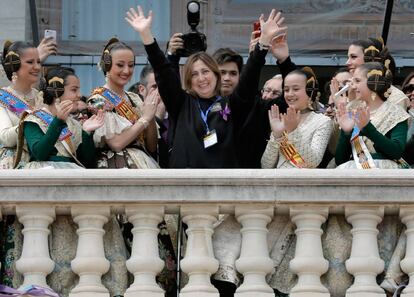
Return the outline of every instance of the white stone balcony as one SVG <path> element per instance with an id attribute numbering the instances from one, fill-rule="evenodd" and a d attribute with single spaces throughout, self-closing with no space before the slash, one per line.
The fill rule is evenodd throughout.
<path id="1" fill-rule="evenodd" d="M 219 268 L 212 246 L 213 225 L 220 214 L 233 214 L 242 226 L 241 233 L 242 239 L 240 256 L 236 263 L 237 270 L 244 275 L 244 280 L 235 293 L 239 297 L 251 297 L 274 296 L 273 291 L 266 282 L 266 276 L 274 266 L 267 247 L 267 224 L 275 217 L 288 214 L 296 227 L 296 246 L 294 258 L 290 261 L 290 269 L 298 276 L 298 280 L 289 295 L 295 297 L 331 296 L 331 292 L 321 283 L 321 277 L 328 269 L 329 263 L 324 257 L 321 237 L 323 232 L 321 226 L 331 214 L 342 214 L 352 226 L 352 247 L 349 259 L 345 262 L 348 273 L 354 276 L 353 284 L 347 289 L 346 297 L 386 297 L 384 290 L 376 283 L 376 276 L 384 270 L 384 262 L 379 256 L 377 239 L 378 225 L 386 214 L 399 215 L 401 221 L 406 227 L 407 244 L 405 256 L 400 264 L 403 271 L 410 276 L 410 282 L 403 292 L 403 297 L 414 296 L 414 170 L 408 170 L 222 170 L 188 170 L 0 170 L 0 215 L 15 215 L 23 225 L 23 249 L 21 257 L 16 264 L 18 271 L 24 275 L 24 284 L 47 285 L 46 276 L 51 273 L 55 264 L 50 258 L 48 242 L 49 226 L 58 215 L 71 215 L 78 228 L 78 243 L 75 257 L 71 263 L 72 270 L 79 275 L 79 282 L 69 295 L 78 297 L 109 296 L 108 289 L 102 285 L 101 277 L 108 269 L 109 263 L 103 251 L 103 227 L 111 214 L 125 214 L 134 227 L 133 231 L 134 239 L 131 256 L 125 265 L 136 278 L 124 295 L 130 297 L 161 297 L 165 294 L 155 281 L 155 277 L 164 264 L 159 257 L 157 246 L 157 225 L 163 218 L 164 214 L 180 214 L 183 221 L 188 225 L 186 253 L 181 262 L 181 268 L 189 277 L 188 283 L 183 287 L 179 296 L 220 296 L 210 281 L 210 276 Z"/>

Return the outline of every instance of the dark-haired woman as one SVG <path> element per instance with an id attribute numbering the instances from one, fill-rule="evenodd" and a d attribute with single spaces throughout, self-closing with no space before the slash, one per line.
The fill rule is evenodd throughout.
<path id="1" fill-rule="evenodd" d="M 355 112 L 350 115 L 343 104 L 340 105 L 337 116 L 337 121 L 341 128 L 341 134 L 338 143 L 335 158 L 338 168 L 358 168 L 362 169 L 375 168 L 400 168 L 406 165 L 400 161 L 406 143 L 407 127 L 407 120 L 409 116 L 405 110 L 399 106 L 388 101 L 391 90 L 392 73 L 379 63 L 371 62 L 365 63 L 355 68 L 352 81 L 352 87 L 355 91 L 358 100 L 362 100 L 367 105 L 364 107 L 359 107 Z M 352 155 L 353 160 L 349 161 Z"/>
<path id="2" fill-rule="evenodd" d="M 157 151 L 157 129 L 155 121 L 155 114 L 160 98 L 156 87 L 150 90 L 144 103 L 137 94 L 125 91 L 125 87 L 132 77 L 135 65 L 135 55 L 130 47 L 113 37 L 107 44 L 102 55 L 100 66 L 105 75 L 106 83 L 103 87 L 95 89 L 87 102 L 96 110 L 104 109 L 105 124 L 95 131 L 94 140 L 100 151 L 98 158 L 98 168 L 159 168 L 158 164 L 150 155 Z"/>
<path id="3" fill-rule="evenodd" d="M 217 64 L 212 57 L 203 52 L 196 53 L 189 57 L 184 67 L 184 89 L 183 89 L 174 69 L 164 56 L 151 32 L 152 12 L 146 16 L 139 5 L 137 11 L 131 8 L 127 13 L 126 19 L 129 23 L 140 35 L 146 49 L 150 63 L 153 67 L 160 94 L 175 128 L 172 143 L 172 150 L 170 158 L 170 168 L 233 168 L 238 166 L 235 142 L 235 135 L 241 127 L 253 105 L 255 96 L 257 92 L 261 68 L 264 63 L 271 40 L 283 30 L 279 25 L 283 22 L 283 18 L 273 10 L 266 21 L 261 16 L 261 23 L 262 33 L 258 44 L 250 57 L 241 74 L 240 81 L 233 94 L 227 97 L 220 97 L 221 82 L 220 73 Z"/>
<path id="4" fill-rule="evenodd" d="M 40 93 L 31 86 L 38 83 L 40 75 L 41 66 L 38 51 L 34 46 L 26 42 L 17 41 L 13 43 L 5 42 L 2 58 L 2 64 L 6 74 L 11 83 L 8 87 L 0 89 L 0 169 L 12 169 L 14 166 L 14 162 L 18 137 L 18 130 L 19 118 L 25 111 L 41 106 L 43 99 Z M 27 152 L 27 147 L 24 146 L 20 164 L 17 165 L 20 169 L 25 163 L 29 161 L 29 155 Z"/>
<path id="5" fill-rule="evenodd" d="M 269 119 L 272 133 L 262 158 L 262 168 L 316 168 L 322 160 L 325 151 L 332 132 L 332 126 L 330 118 L 324 115 L 315 113 L 313 105 L 318 95 L 317 81 L 313 72 L 310 68 L 306 67 L 301 70 L 294 70 L 287 75 L 284 82 L 284 94 L 286 102 L 289 106 L 286 114 L 280 114 L 278 106 L 274 105 L 269 112 Z"/>
<path id="6" fill-rule="evenodd" d="M 348 50 L 348 58 L 346 65 L 350 73 L 353 74 L 356 68 L 361 65 L 368 62 L 378 62 L 390 70 L 392 75 L 395 76 L 395 62 L 388 49 L 384 44 L 382 38 L 370 38 L 366 40 L 357 40 L 351 43 Z M 406 95 L 399 89 L 391 85 L 390 90 L 390 95 L 387 100 L 389 102 L 400 106 L 404 109 L 408 107 L 409 101 Z M 352 105 L 358 107 L 358 101 L 354 101 Z"/>
<path id="7" fill-rule="evenodd" d="M 72 69 L 64 68 L 57 68 L 48 72 L 43 91 L 44 95 L 43 99 L 45 106 L 41 109 L 32 112 L 24 118 L 23 130 L 25 139 L 29 150 L 30 158 L 30 162 L 23 168 L 28 169 L 46 168 L 45 167 L 58 169 L 69 168 L 75 169 L 84 167 L 89 168 L 95 167 L 95 149 L 92 137 L 92 132 L 103 125 L 104 121 L 103 111 L 87 120 L 81 125 L 78 121 L 69 116 L 71 112 L 76 111 L 77 107 L 77 103 L 80 99 L 80 83 L 78 78 Z"/>

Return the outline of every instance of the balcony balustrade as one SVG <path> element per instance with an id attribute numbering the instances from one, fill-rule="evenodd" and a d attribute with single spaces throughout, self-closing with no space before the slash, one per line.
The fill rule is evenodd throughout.
<path id="1" fill-rule="evenodd" d="M 240 256 L 235 263 L 236 268 L 245 278 L 235 293 L 237 297 L 274 297 L 273 290 L 265 280 L 275 265 L 269 255 L 267 224 L 275 217 L 288 214 L 295 227 L 296 246 L 294 258 L 290 262 L 290 270 L 297 275 L 297 282 L 290 292 L 291 297 L 320 297 L 333 296 L 320 280 L 331 265 L 324 255 L 321 237 L 323 233 L 322 225 L 330 215 L 343 215 L 352 228 L 352 246 L 349 258 L 344 264 L 348 273 L 354 277 L 353 283 L 346 291 L 346 297 L 386 297 L 385 292 L 376 281 L 376 276 L 384 271 L 384 262 L 378 250 L 378 226 L 386 215 L 397 215 L 406 227 L 406 253 L 400 264 L 401 268 L 409 277 L 409 283 L 402 293 L 404 297 L 414 297 L 414 170 L 202 170 L 183 170 L 0 170 L 0 216 L 15 215 L 23 227 L 23 253 L 16 263 L 16 268 L 24 277 L 23 286 L 30 284 L 47 286 L 46 276 L 53 271 L 55 264 L 50 256 L 48 237 L 50 226 L 59 215 L 70 215 L 77 226 L 78 243 L 75 257 L 71 263 L 71 270 L 79 276 L 79 282 L 71 291 L 69 296 L 84 297 L 96 296 L 109 297 L 109 292 L 100 279 L 109 269 L 109 262 L 105 257 L 103 240 L 105 224 L 112 215 L 123 214 L 132 224 L 133 242 L 131 256 L 125 263 L 134 280 L 124 294 L 128 297 L 160 297 L 165 295 L 156 282 L 156 276 L 165 265 L 159 256 L 157 245 L 158 223 L 162 221 L 165 214 L 180 214 L 183 222 L 187 224 L 186 251 L 181 260 L 181 268 L 188 276 L 188 283 L 182 286 L 180 297 L 201 296 L 218 297 L 219 293 L 209 279 L 218 270 L 219 262 L 215 257 L 212 242 L 215 224 L 220 215 L 232 214 L 241 225 L 242 242 Z"/>

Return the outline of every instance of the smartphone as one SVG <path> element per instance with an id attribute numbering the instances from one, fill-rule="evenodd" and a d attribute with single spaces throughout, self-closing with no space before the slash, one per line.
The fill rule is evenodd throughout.
<path id="1" fill-rule="evenodd" d="M 44 32 L 44 37 L 45 39 L 48 38 L 52 37 L 56 43 L 57 40 L 56 37 L 57 37 L 57 33 L 56 30 L 54 30 L 46 29 Z"/>
<path id="2" fill-rule="evenodd" d="M 253 31 L 259 31 L 261 30 L 260 23 L 261 22 L 257 21 L 253 23 Z M 255 38 L 261 37 L 260 36 L 261 33 L 259 32 L 260 33 L 256 33 L 254 37 Z"/>

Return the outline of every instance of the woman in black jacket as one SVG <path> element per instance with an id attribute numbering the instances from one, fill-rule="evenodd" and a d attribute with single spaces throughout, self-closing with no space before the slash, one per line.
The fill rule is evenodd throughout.
<path id="1" fill-rule="evenodd" d="M 269 45 L 274 37 L 284 32 L 285 28 L 279 26 L 283 21 L 281 15 L 273 10 L 265 22 L 263 15 L 260 17 L 262 33 L 259 42 L 243 70 L 239 84 L 234 93 L 227 97 L 220 97 L 220 73 L 217 65 L 213 58 L 206 53 L 200 52 L 189 57 L 184 67 L 184 91 L 174 69 L 159 48 L 151 32 L 152 11 L 146 18 L 140 6 L 137 11 L 131 8 L 127 13 L 126 19 L 129 23 L 140 35 L 148 55 L 149 60 L 153 68 L 159 90 L 175 128 L 170 159 L 170 168 L 236 168 L 238 165 L 235 142 L 235 136 L 241 128 L 254 102 L 254 98 L 257 92 L 261 68 L 264 64 Z"/>

